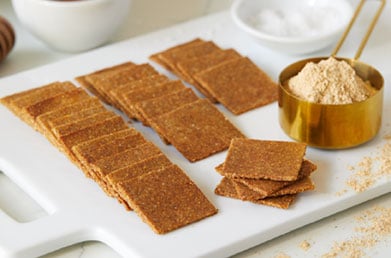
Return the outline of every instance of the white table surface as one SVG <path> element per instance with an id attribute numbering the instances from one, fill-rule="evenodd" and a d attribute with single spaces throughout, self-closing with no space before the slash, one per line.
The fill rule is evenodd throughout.
<path id="1" fill-rule="evenodd" d="M 354 237 L 358 234 L 355 230 L 357 223 L 355 217 L 363 215 L 365 211 L 375 206 L 391 207 L 391 193 L 375 199 L 289 233 L 236 255 L 233 257 L 319 257 L 330 251 L 336 239 L 340 242 Z M 167 0 L 163 1 L 155 0 L 134 0 L 129 16 L 125 24 L 113 39 L 112 43 L 140 35 L 191 19 L 229 8 L 232 1 L 226 0 Z M 9 0 L 0 0 L 0 15 L 8 19 L 15 28 L 17 39 L 16 45 L 8 57 L 0 65 L 0 78 L 70 57 L 76 54 L 56 52 L 50 49 L 30 34 L 21 26 L 16 18 Z M 0 208 L 22 221 L 28 221 L 43 216 L 44 211 L 39 207 L 2 173 L 0 173 Z M 78 258 L 121 257 L 113 250 L 104 244 L 96 242 L 85 242 L 59 250 L 43 257 L 50 258 L 56 257 L 67 258 Z M 363 248 L 366 257 L 389 257 L 391 250 L 391 236 L 387 235 L 381 238 L 378 244 L 371 248 Z M 305 250 L 299 246 L 304 241 L 310 242 L 310 248 Z"/>

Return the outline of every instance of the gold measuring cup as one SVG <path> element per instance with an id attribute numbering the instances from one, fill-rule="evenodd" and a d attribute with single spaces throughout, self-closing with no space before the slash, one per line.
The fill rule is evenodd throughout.
<path id="1" fill-rule="evenodd" d="M 384 80 L 380 72 L 371 66 L 358 60 L 373 29 L 385 5 L 385 0 L 381 0 L 381 4 L 374 17 L 353 59 L 347 58 L 335 57 L 361 10 L 365 0 L 361 0 L 349 24 L 331 55 L 338 60 L 343 60 L 347 62 L 364 81 L 368 81 L 375 90 L 375 94 L 364 101 L 350 104 L 341 104 L 336 105 L 312 103 L 298 98 L 291 93 L 287 87 L 288 80 L 302 70 L 305 65 L 309 62 L 317 63 L 322 60 L 328 59 L 330 57 L 320 57 L 307 59 L 299 61 L 288 66 L 280 73 L 279 80 L 279 118 L 280 126 L 286 134 L 295 140 L 306 143 L 311 146 L 328 149 L 338 149 L 352 147 L 366 142 L 373 138 L 378 132 L 380 128 L 382 115 L 383 91 Z"/>

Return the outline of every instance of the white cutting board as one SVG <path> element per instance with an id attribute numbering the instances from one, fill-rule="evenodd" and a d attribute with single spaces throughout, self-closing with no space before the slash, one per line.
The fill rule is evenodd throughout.
<path id="1" fill-rule="evenodd" d="M 346 188 L 345 183 L 350 172 L 347 166 L 354 165 L 367 155 L 373 155 L 385 141 L 382 136 L 390 132 L 391 92 L 389 85 L 391 74 L 389 63 L 391 50 L 391 39 L 389 35 L 391 23 L 391 9 L 387 7 L 362 56 L 362 60 L 378 68 L 385 78 L 383 125 L 378 136 L 367 144 L 347 150 L 330 151 L 308 148 L 306 157 L 318 165 L 318 171 L 312 176 L 316 186 L 316 191 L 301 194 L 296 202 L 287 211 L 217 196 L 213 192 L 221 177 L 213 169 L 225 159 L 226 151 L 191 165 L 174 147 L 164 145 L 152 130 L 135 123 L 135 127 L 161 148 L 172 161 L 184 169 L 219 210 L 219 214 L 164 235 L 157 235 L 133 212 L 128 212 L 115 200 L 106 196 L 93 181 L 84 177 L 83 173 L 42 136 L 17 118 L 4 107 L 0 106 L 0 169 L 43 207 L 49 215 L 27 223 L 17 223 L 0 210 L 0 257 L 35 257 L 75 243 L 90 240 L 102 241 L 125 257 L 219 257 L 228 256 L 335 213 L 391 191 L 391 180 L 384 178 L 362 194 L 350 191 L 340 196 L 336 193 Z M 170 28 L 99 49 L 69 59 L 5 78 L 0 81 L 0 97 L 57 80 L 71 80 L 76 76 L 128 60 L 138 63 L 147 62 L 147 57 L 151 54 L 182 42 L 198 37 L 215 41 L 221 48 L 233 48 L 248 56 L 275 79 L 286 65 L 308 56 L 295 57 L 277 53 L 257 45 L 238 29 L 231 20 L 228 11 L 192 21 Z M 249 138 L 290 140 L 279 127 L 277 116 L 277 103 L 235 117 L 221 106 L 217 107 Z M 347 46 L 340 56 L 352 57 L 364 19 L 347 42 Z M 327 49 L 313 56 L 328 55 L 331 50 Z M 167 72 L 157 67 L 163 74 Z"/>

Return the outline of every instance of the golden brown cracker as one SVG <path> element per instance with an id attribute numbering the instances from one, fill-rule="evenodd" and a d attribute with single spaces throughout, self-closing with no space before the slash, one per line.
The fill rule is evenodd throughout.
<path id="1" fill-rule="evenodd" d="M 124 151 L 111 156 L 106 157 L 99 160 L 97 160 L 90 164 L 95 173 L 101 178 L 105 176 L 118 169 L 129 166 L 142 160 L 156 155 L 161 154 L 161 152 L 155 145 L 150 142 L 145 143 Z"/>
<path id="2" fill-rule="evenodd" d="M 119 116 L 114 116 L 114 117 L 97 123 L 83 129 L 67 135 L 61 136 L 58 138 L 63 145 L 69 150 L 75 145 L 89 140 L 95 139 L 95 138 L 122 130 L 127 129 L 128 127 L 124 120 Z"/>
<path id="3" fill-rule="evenodd" d="M 286 195 L 297 194 L 306 191 L 314 190 L 315 188 L 315 186 L 310 177 L 307 176 L 298 180 L 293 183 L 288 185 L 273 193 L 269 196 L 281 196 Z"/>
<path id="4" fill-rule="evenodd" d="M 127 92 L 124 96 L 124 102 L 121 102 L 121 105 L 125 108 L 125 112 L 128 117 L 138 119 L 141 117 L 135 109 L 134 105 L 139 102 L 157 97 L 176 91 L 181 90 L 186 88 L 182 82 L 177 80 L 154 86 L 142 88 L 134 90 Z"/>
<path id="5" fill-rule="evenodd" d="M 105 73 L 122 70 L 123 69 L 127 69 L 135 65 L 134 63 L 130 62 L 126 62 L 117 65 L 98 70 L 89 74 L 82 75 L 75 78 L 78 83 L 84 88 L 91 92 L 93 94 L 103 100 L 103 96 L 100 95 L 98 91 L 94 88 L 94 85 L 89 82 L 86 78 L 87 76 L 100 74 L 101 76 Z"/>
<path id="6" fill-rule="evenodd" d="M 258 107 L 268 104 L 277 100 L 278 94 L 278 86 L 268 75 L 253 63 L 250 59 L 244 57 L 242 58 L 237 58 L 224 62 L 219 65 L 210 68 L 194 75 L 194 77 L 209 93 L 229 110 L 233 113 L 237 115 Z"/>
<path id="7" fill-rule="evenodd" d="M 102 107 L 103 109 L 103 106 L 97 98 L 93 97 L 92 97 L 85 100 L 69 105 L 65 106 L 38 116 L 36 119 L 36 122 L 40 131 L 42 132 L 48 129 L 49 127 L 49 121 L 68 115 L 77 113 L 81 110 L 88 108 Z"/>
<path id="8" fill-rule="evenodd" d="M 297 195 L 296 194 L 292 194 L 290 195 L 286 195 L 275 197 L 269 197 L 259 200 L 253 202 L 255 203 L 270 206 L 277 208 L 283 209 L 287 209 L 290 207 L 297 197 Z"/>
<path id="9" fill-rule="evenodd" d="M 111 111 L 105 110 L 104 111 L 73 122 L 55 127 L 52 128 L 52 132 L 54 136 L 58 138 L 62 136 L 71 134 L 78 131 L 82 130 L 102 121 L 118 116 L 116 114 Z"/>
<path id="10" fill-rule="evenodd" d="M 240 58 L 241 56 L 239 53 L 232 49 L 222 50 L 219 49 L 211 52 L 211 53 L 204 55 L 198 56 L 194 58 L 186 60 L 182 60 L 177 62 L 177 68 L 181 73 L 184 80 L 185 80 L 194 86 L 205 96 L 214 103 L 218 101 L 203 87 L 203 86 L 194 79 L 194 75 L 202 71 L 206 70 L 223 62 L 236 58 Z"/>
<path id="11" fill-rule="evenodd" d="M 233 139 L 231 144 L 224 164 L 223 175 L 232 178 L 240 178 L 267 179 L 281 181 L 292 181 L 297 180 L 306 149 L 306 144 L 302 143 L 282 141 L 271 141 L 248 139 Z"/>
<path id="12" fill-rule="evenodd" d="M 34 121 L 36 117 L 42 114 L 49 112 L 67 105 L 70 105 L 79 101 L 88 100 L 89 96 L 83 89 L 79 88 L 74 90 L 68 91 L 52 97 L 33 104 L 25 108 L 27 113 Z"/>
<path id="13" fill-rule="evenodd" d="M 170 69 L 173 72 L 177 75 L 183 77 L 180 71 L 177 67 L 177 63 L 183 60 L 187 60 L 210 53 L 213 51 L 220 49 L 218 46 L 211 41 L 204 41 L 202 42 L 196 43 L 172 50 L 163 52 L 158 56 L 160 60 L 162 60 Z"/>
<path id="14" fill-rule="evenodd" d="M 73 113 L 62 116 L 48 120 L 47 123 L 48 127 L 50 128 L 62 126 L 62 125 L 74 123 L 76 121 L 82 120 L 95 115 L 99 113 L 106 112 L 107 112 L 107 110 L 104 106 L 100 105 L 95 107 L 80 109 L 77 113 Z"/>
<path id="15" fill-rule="evenodd" d="M 119 86 L 109 91 L 111 97 L 114 102 L 114 106 L 120 110 L 124 109 L 121 105 L 119 99 L 122 99 L 122 97 L 126 92 L 146 87 L 149 87 L 157 85 L 168 82 L 169 78 L 168 77 L 164 75 L 158 74 L 159 75 L 154 75 L 143 78 L 138 80 L 130 81 Z"/>
<path id="16" fill-rule="evenodd" d="M 114 171 L 106 176 L 105 179 L 113 188 L 116 188 L 116 184 L 144 174 L 155 170 L 159 170 L 172 164 L 168 158 L 163 154 L 159 154 L 143 160 L 134 164 Z"/>
<path id="17" fill-rule="evenodd" d="M 217 213 L 217 209 L 213 205 L 200 190 L 182 170 L 176 166 L 173 165 L 162 170 L 158 170 L 132 179 L 119 184 L 120 193 L 130 205 L 145 222 L 158 234 L 163 234 L 197 221 Z"/>
<path id="18" fill-rule="evenodd" d="M 208 99 L 200 99 L 196 101 L 182 106 L 168 113 L 162 115 L 154 119 L 154 126 L 160 134 L 176 147 L 179 152 L 191 162 L 199 160 L 226 149 L 229 145 L 231 140 L 238 137 L 244 137 L 242 133 L 228 120 L 218 110 Z"/>
<path id="19" fill-rule="evenodd" d="M 113 140 L 94 149 L 89 148 L 88 151 L 82 151 L 76 146 L 73 147 L 72 150 L 78 159 L 84 164 L 88 164 L 105 157 L 111 156 L 118 153 L 145 143 L 147 142 L 144 137 L 139 133 L 131 135 L 121 138 L 113 139 Z"/>
<path id="20" fill-rule="evenodd" d="M 154 54 L 149 57 L 149 59 L 161 65 L 167 69 L 170 70 L 170 68 L 160 57 L 161 54 L 166 54 L 172 52 L 176 50 L 181 49 L 204 42 L 205 42 L 204 40 L 197 38 L 192 40 L 175 46 Z"/>
<path id="21" fill-rule="evenodd" d="M 137 80 L 144 78 L 149 76 L 159 74 L 151 65 L 147 64 L 139 64 L 141 65 L 136 65 L 129 68 L 118 71 L 107 72 L 102 75 L 88 75 L 86 78 L 87 81 L 93 85 L 96 90 L 100 93 L 100 95 L 104 97 L 102 100 L 109 104 L 113 104 L 114 102 L 109 94 L 111 90 L 121 85 L 130 81 Z"/>
<path id="22" fill-rule="evenodd" d="M 189 87 L 184 89 L 180 90 L 158 97 L 138 102 L 134 105 L 136 112 L 140 114 L 139 118 L 143 123 L 145 125 L 149 125 L 149 121 L 158 116 L 169 112 L 181 106 L 192 102 L 198 100 L 198 98 L 193 91 Z"/>
<path id="23" fill-rule="evenodd" d="M 296 181 L 276 181 L 264 179 L 251 179 L 239 178 L 234 180 L 237 181 L 245 185 L 252 190 L 258 192 L 263 196 L 269 196 L 279 190 L 289 185 L 298 182 Z M 307 160 L 303 160 L 299 173 L 298 178 L 298 180 L 303 179 L 301 178 L 307 177 L 316 169 L 316 165 L 315 165 L 311 162 Z"/>
<path id="24" fill-rule="evenodd" d="M 252 203 L 265 205 L 283 209 L 287 209 L 293 203 L 297 196 L 296 194 L 291 194 L 293 195 L 286 195 L 275 197 L 267 197 L 263 199 L 255 200 L 251 200 Z M 223 177 L 221 181 L 217 186 L 215 189 L 215 193 L 218 195 L 222 196 L 236 199 L 240 199 L 236 190 L 233 180 L 229 179 L 230 178 Z"/>

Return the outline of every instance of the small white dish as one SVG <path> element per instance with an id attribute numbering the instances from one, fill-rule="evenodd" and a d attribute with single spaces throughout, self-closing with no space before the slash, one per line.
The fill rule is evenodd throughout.
<path id="1" fill-rule="evenodd" d="M 349 2 L 345 0 L 297 0 L 293 1 L 289 0 L 236 0 L 231 7 L 231 14 L 234 21 L 241 29 L 247 33 L 260 44 L 280 52 L 292 54 L 303 54 L 317 51 L 330 45 L 338 39 L 347 25 L 353 13 L 353 9 Z"/>
<path id="2" fill-rule="evenodd" d="M 119 28 L 122 24 L 128 13 L 130 8 L 131 0 L 75 0 L 71 1 L 49 0 L 12 0 L 13 7 L 18 18 L 21 22 L 31 33 L 51 47 L 58 50 L 68 52 L 79 52 L 94 48 L 107 42 Z"/>

